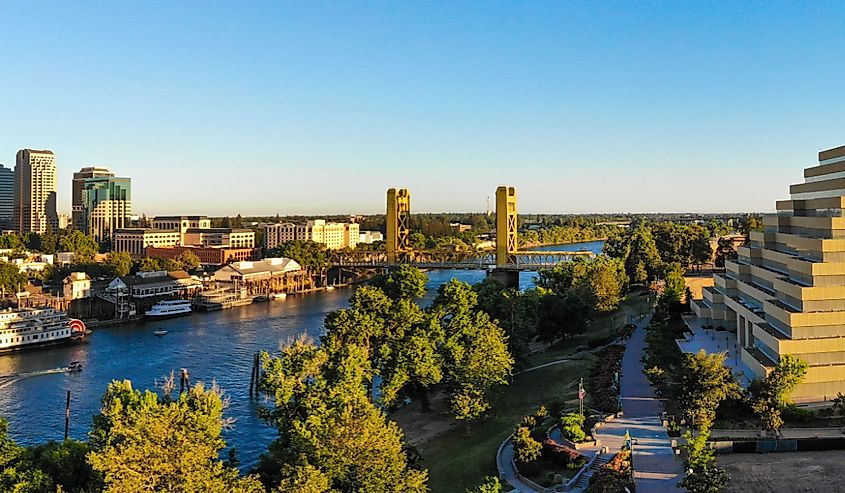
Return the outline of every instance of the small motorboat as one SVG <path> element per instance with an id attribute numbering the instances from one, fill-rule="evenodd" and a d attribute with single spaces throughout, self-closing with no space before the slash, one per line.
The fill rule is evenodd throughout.
<path id="1" fill-rule="evenodd" d="M 154 335 L 159 336 L 163 336 L 167 334 L 168 332 L 168 331 L 163 329 L 159 329 L 155 331 L 154 330 Z"/>
<path id="2" fill-rule="evenodd" d="M 286 298 L 287 297 L 286 293 L 278 293 L 271 295 L 271 299 L 274 300 L 282 300 Z"/>
<path id="3" fill-rule="evenodd" d="M 78 361 L 74 361 L 69 364 L 67 371 L 71 373 L 75 372 L 79 372 L 82 371 L 83 367 L 82 368 L 82 363 Z"/>

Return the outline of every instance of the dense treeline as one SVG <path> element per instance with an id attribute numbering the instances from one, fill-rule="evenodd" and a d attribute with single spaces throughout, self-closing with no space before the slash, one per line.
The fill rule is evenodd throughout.
<path id="1" fill-rule="evenodd" d="M 611 257 L 621 259 L 625 266 L 625 270 L 632 283 L 650 283 L 659 278 L 665 278 L 668 270 L 696 267 L 717 260 L 723 265 L 725 259 L 735 255 L 728 241 L 719 242 L 715 252 L 710 239 L 731 233 L 731 229 L 724 223 L 714 221 L 705 225 L 667 222 L 639 222 L 632 224 L 630 228 L 619 231 L 609 237 L 604 246 L 604 253 Z M 758 219 L 750 217 L 739 226 L 739 230 L 745 232 L 761 227 Z"/>
<path id="2" fill-rule="evenodd" d="M 501 325 L 507 334 L 509 350 L 519 365 L 526 361 L 533 341 L 552 344 L 587 331 L 589 321 L 599 313 L 611 311 L 617 308 L 628 288 L 628 280 L 621 260 L 604 257 L 589 259 L 583 257 L 560 265 L 553 269 L 541 271 L 535 288 L 523 290 L 508 289 L 490 277 L 473 287 L 478 294 L 479 306 Z"/>
<path id="3" fill-rule="evenodd" d="M 617 234 L 620 228 L 616 225 L 600 224 L 592 225 L 556 226 L 550 226 L 539 229 L 533 229 L 525 231 L 519 233 L 519 240 L 520 246 L 577 243 L 575 242 L 590 241 L 607 238 L 612 235 Z"/>

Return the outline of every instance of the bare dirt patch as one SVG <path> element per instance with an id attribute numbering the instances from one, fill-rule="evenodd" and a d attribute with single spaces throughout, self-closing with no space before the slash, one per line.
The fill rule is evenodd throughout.
<path id="1" fill-rule="evenodd" d="M 730 474 L 731 480 L 726 489 L 725 493 L 815 493 L 841 491 L 845 482 L 845 451 L 820 451 L 811 452 L 756 454 L 730 454 L 717 456 L 719 465 Z"/>
<path id="2" fill-rule="evenodd" d="M 449 413 L 447 395 L 442 391 L 438 391 L 429 395 L 432 410 L 425 413 L 421 412 L 419 403 L 410 403 L 391 413 L 389 417 L 401 427 L 405 434 L 406 442 L 413 446 L 417 446 L 455 427 L 456 421 Z"/>

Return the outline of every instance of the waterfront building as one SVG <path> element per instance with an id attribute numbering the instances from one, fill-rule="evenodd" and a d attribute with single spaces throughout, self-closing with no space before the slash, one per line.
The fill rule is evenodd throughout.
<path id="1" fill-rule="evenodd" d="M 81 231 L 87 231 L 85 220 L 86 220 L 84 199 L 83 194 L 86 180 L 90 179 L 114 177 L 116 175 L 107 168 L 99 167 L 84 167 L 73 174 L 72 185 L 72 199 L 71 220 L 75 228 Z"/>
<path id="2" fill-rule="evenodd" d="M 777 213 L 764 216 L 764 231 L 750 233 L 748 245 L 737 248 L 737 259 L 725 261 L 725 272 L 714 274 L 714 286 L 703 290 L 703 299 L 691 303 L 697 319 L 690 319 L 693 332 L 707 324 L 728 328 L 729 350 L 735 343 L 740 351 L 737 364 L 752 373 L 749 377 L 765 377 L 784 354 L 791 354 L 807 362 L 810 370 L 791 396 L 797 402 L 825 401 L 845 391 L 845 214 L 845 146 L 820 152 L 818 165 L 804 169 L 804 182 L 790 186 L 790 199 L 776 202 Z M 678 342 L 689 351 L 697 349 L 684 341 Z M 714 339 L 726 337 L 714 334 Z"/>
<path id="3" fill-rule="evenodd" d="M 384 235 L 379 231 L 360 231 L 358 243 L 371 244 L 377 241 L 384 241 Z"/>
<path id="4" fill-rule="evenodd" d="M 131 276 L 117 277 L 111 281 L 105 291 L 107 295 L 117 299 L 127 296 L 133 299 L 146 299 L 167 297 L 188 299 L 202 289 L 202 282 L 184 271 L 154 271 L 152 272 L 140 272 L 136 275 Z"/>
<path id="5" fill-rule="evenodd" d="M 247 261 L 235 262 L 222 267 L 215 272 L 213 276 L 214 280 L 220 282 L 229 282 L 233 283 L 254 282 L 269 279 L 275 276 L 283 275 L 287 273 L 298 272 L 301 270 L 301 266 L 295 261 L 289 258 L 280 258 L 267 258 L 256 261 Z"/>
<path id="6" fill-rule="evenodd" d="M 179 230 L 170 230 L 146 228 L 127 228 L 115 230 L 112 242 L 112 250 L 119 252 L 127 252 L 135 259 L 143 257 L 148 247 L 171 247 L 181 245 L 181 235 Z"/>
<path id="7" fill-rule="evenodd" d="M 17 154 L 14 175 L 14 195 L 13 226 L 15 230 L 21 233 L 31 232 L 44 233 L 51 227 L 55 231 L 58 227 L 58 217 L 56 207 L 56 166 L 53 152 L 48 150 L 40 150 L 22 149 Z"/>
<path id="8" fill-rule="evenodd" d="M 12 228 L 15 198 L 15 183 L 14 172 L 11 168 L 7 168 L 0 163 L 0 229 L 8 229 Z"/>
<path id="9" fill-rule="evenodd" d="M 323 219 L 314 219 L 302 224 L 285 223 L 265 225 L 265 238 L 264 245 L 266 249 L 276 248 L 282 243 L 295 240 L 302 241 L 310 241 L 325 244 L 328 249 L 354 248 L 360 240 L 359 224 L 355 223 L 341 223 L 327 222 Z"/>
<path id="10" fill-rule="evenodd" d="M 82 191 L 82 220 L 78 227 L 99 242 L 112 241 L 115 230 L 127 228 L 130 224 L 131 207 L 131 182 L 130 178 L 111 177 L 89 178 L 84 180 Z M 74 185 L 78 184 L 74 180 Z"/>
<path id="11" fill-rule="evenodd" d="M 87 298 L 90 296 L 91 288 L 91 280 L 85 272 L 73 272 L 63 279 L 63 292 L 64 298 L 73 300 L 78 299 Z"/>
<path id="12" fill-rule="evenodd" d="M 209 247 L 186 245 L 177 245 L 175 246 L 150 246 L 145 249 L 145 255 L 148 257 L 154 257 L 174 259 L 178 259 L 181 254 L 186 251 L 190 251 L 198 257 L 201 264 L 206 265 L 220 265 L 235 261 L 244 261 L 254 259 L 258 254 L 258 249 L 251 248 L 220 246 L 207 246 Z"/>
<path id="13" fill-rule="evenodd" d="M 182 246 L 221 247 L 225 247 L 247 249 L 255 248 L 255 231 L 248 229 L 222 228 L 188 228 L 183 234 Z"/>
<path id="14" fill-rule="evenodd" d="M 297 240 L 297 224 L 290 222 L 284 223 L 270 224 L 264 225 L 264 247 L 268 250 L 276 248 L 280 245 L 287 242 Z"/>
<path id="15" fill-rule="evenodd" d="M 306 224 L 298 226 L 298 236 L 307 241 L 311 241 L 325 244 L 328 249 L 354 248 L 357 244 L 360 235 L 358 223 L 327 223 L 324 219 L 306 221 Z"/>

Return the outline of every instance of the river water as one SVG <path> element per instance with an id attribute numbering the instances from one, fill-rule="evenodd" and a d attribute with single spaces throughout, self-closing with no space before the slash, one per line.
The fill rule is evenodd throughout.
<path id="1" fill-rule="evenodd" d="M 85 370 L 74 374 L 57 373 L 20 378 L 0 378 L 0 416 L 9 420 L 11 436 L 19 443 L 27 445 L 63 438 L 66 392 L 71 391 L 70 437 L 85 439 L 108 383 L 115 379 L 130 379 L 136 388 L 153 388 L 173 370 L 178 383 L 179 368 L 189 368 L 192 381 L 217 382 L 228 397 L 230 404 L 226 414 L 236 420 L 233 428 L 224 432 L 227 445 L 236 447 L 243 466 L 251 466 L 275 436 L 275 431 L 257 418 L 258 403 L 249 399 L 248 390 L 253 353 L 262 350 L 275 351 L 281 343 L 304 333 L 316 337 L 322 334 L 325 315 L 346 305 L 351 289 L 338 289 L 209 313 L 196 313 L 188 317 L 163 321 L 136 323 L 96 329 L 86 343 L 0 355 L 0 377 L 64 367 L 71 361 L 81 361 Z M 482 281 L 486 275 L 484 271 L 445 270 L 428 272 L 428 293 L 421 303 L 428 304 L 434 298 L 438 286 L 454 278 L 473 284 Z M 539 247 L 531 250 L 588 250 L 600 253 L 603 241 Z M 520 287 L 532 287 L 536 273 L 521 273 Z M 161 327 L 169 332 L 161 338 L 152 332 Z"/>

